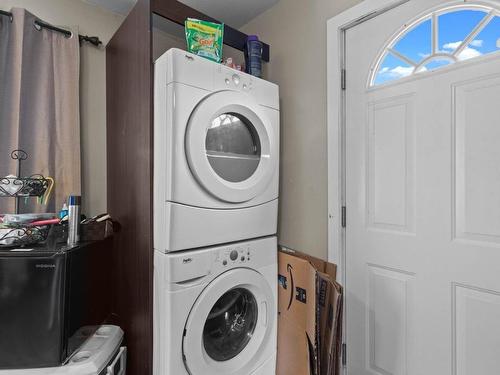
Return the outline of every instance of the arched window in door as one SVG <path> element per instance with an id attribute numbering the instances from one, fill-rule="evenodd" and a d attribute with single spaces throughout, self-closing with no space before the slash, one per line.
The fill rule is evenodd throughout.
<path id="1" fill-rule="evenodd" d="M 391 82 L 414 75 L 438 69 L 458 62 L 475 58 L 500 51 L 500 10 L 484 4 L 463 4 L 459 6 L 449 6 L 429 13 L 406 25 L 390 39 L 380 54 L 371 71 L 369 86 L 375 86 Z"/>

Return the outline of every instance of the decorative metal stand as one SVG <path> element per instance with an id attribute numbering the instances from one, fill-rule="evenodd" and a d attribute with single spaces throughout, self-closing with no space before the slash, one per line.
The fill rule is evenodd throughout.
<path id="1" fill-rule="evenodd" d="M 17 161 L 17 171 L 16 176 L 0 178 L 0 197 L 8 197 L 15 198 L 15 213 L 18 214 L 19 212 L 20 199 L 28 197 L 40 197 L 44 195 L 49 186 L 50 181 L 43 176 L 38 174 L 32 175 L 28 177 L 22 177 L 22 162 L 28 159 L 28 154 L 23 150 L 15 150 L 11 152 L 11 158 Z"/>
<path id="2" fill-rule="evenodd" d="M 0 197 L 15 198 L 15 213 L 19 215 L 20 199 L 30 197 L 42 197 L 50 186 L 50 181 L 43 176 L 38 174 L 32 175 L 28 177 L 22 177 L 22 162 L 28 159 L 28 154 L 23 150 L 18 149 L 11 152 L 11 158 L 17 161 L 17 167 L 16 176 L 0 177 Z M 19 225 L 20 226 L 11 226 L 0 230 L 0 247 L 25 246 L 41 242 L 46 239 L 50 229 L 49 226 L 38 227 L 34 226 L 32 227 Z"/>
<path id="3" fill-rule="evenodd" d="M 17 228 L 11 228 L 3 234 L 0 233 L 0 249 L 6 247 L 13 247 L 11 246 L 20 247 L 35 244 L 46 240 L 50 230 L 50 226 L 36 227 L 23 227 L 21 226 Z"/>

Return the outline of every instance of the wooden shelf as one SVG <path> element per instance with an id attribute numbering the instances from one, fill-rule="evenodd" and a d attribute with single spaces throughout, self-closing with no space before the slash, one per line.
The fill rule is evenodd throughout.
<path id="1" fill-rule="evenodd" d="M 199 19 L 210 22 L 221 23 L 221 22 L 198 11 L 176 0 L 152 0 L 151 6 L 152 13 L 158 15 L 183 26 L 186 19 L 190 17 Z M 243 52 L 247 34 L 235 29 L 228 25 L 224 25 L 224 44 L 225 44 Z M 270 62 L 270 46 L 263 42 L 263 61 Z"/>

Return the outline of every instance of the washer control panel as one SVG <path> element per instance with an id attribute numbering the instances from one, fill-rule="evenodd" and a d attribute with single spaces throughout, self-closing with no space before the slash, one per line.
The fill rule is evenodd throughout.
<path id="1" fill-rule="evenodd" d="M 220 250 L 216 258 L 216 262 L 228 267 L 239 265 L 240 266 L 251 261 L 251 257 L 252 253 L 250 246 L 233 246 L 226 248 Z"/>
<path id="2" fill-rule="evenodd" d="M 232 261 L 236 261 L 237 260 L 239 255 L 237 250 L 233 250 L 231 251 L 229 256 Z"/>

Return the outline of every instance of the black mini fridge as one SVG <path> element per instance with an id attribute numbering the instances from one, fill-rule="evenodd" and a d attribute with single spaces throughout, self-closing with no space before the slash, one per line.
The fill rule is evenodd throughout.
<path id="1" fill-rule="evenodd" d="M 74 335 L 81 327 L 86 326 L 91 330 L 107 320 L 112 312 L 112 280 L 110 271 L 112 262 L 112 239 L 102 241 L 85 243 L 73 247 L 57 246 L 51 250 L 44 248 L 0 250 L 0 369 L 10 369 L 60 366 L 82 345 L 81 335 Z"/>

